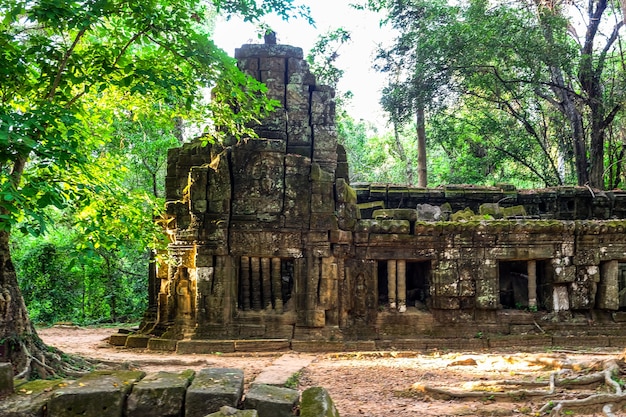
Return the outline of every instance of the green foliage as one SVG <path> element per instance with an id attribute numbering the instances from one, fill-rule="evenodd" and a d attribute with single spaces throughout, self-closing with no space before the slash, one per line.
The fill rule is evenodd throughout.
<path id="1" fill-rule="evenodd" d="M 231 58 L 211 41 L 212 20 L 217 12 L 238 15 L 252 22 L 273 11 L 284 18 L 295 16 L 308 17 L 308 9 L 289 0 L 213 0 L 209 2 L 186 0 L 130 2 L 123 0 L 100 0 L 89 2 L 69 2 L 61 0 L 0 0 L 0 233 L 13 233 L 11 242 L 21 286 L 34 320 L 49 322 L 64 320 L 86 322 L 139 316 L 146 307 L 147 249 L 162 245 L 163 235 L 153 221 L 163 207 L 163 183 L 167 149 L 181 142 L 184 128 L 203 133 L 206 141 L 252 135 L 251 125 L 269 114 L 278 103 L 265 97 L 266 86 L 240 72 Z M 209 89 L 213 89 L 212 101 L 203 100 Z"/>
<path id="2" fill-rule="evenodd" d="M 54 230 L 42 237 L 34 237 L 24 236 L 14 240 L 12 249 L 20 285 L 31 319 L 38 323 L 52 324 L 59 321 L 86 324 L 133 319 L 139 319 L 147 307 L 147 267 L 146 250 L 140 245 L 129 242 L 123 247 L 114 252 L 99 249 L 95 254 L 80 249 L 80 235 L 58 222 Z"/>
<path id="3" fill-rule="evenodd" d="M 568 184 L 614 187 L 623 182 L 624 172 L 623 132 L 624 84 L 623 23 L 617 3 L 609 1 L 523 4 L 518 2 L 489 2 L 482 0 L 470 0 L 458 2 L 411 0 L 369 0 L 360 7 L 387 12 L 383 22 L 394 28 L 399 34 L 390 48 L 379 51 L 377 67 L 390 75 L 381 102 L 391 122 L 403 129 L 420 107 L 426 111 L 429 149 L 429 169 L 435 179 L 430 181 L 497 182 L 504 178 L 512 177 L 522 184 L 546 186 Z M 582 22 L 576 17 L 583 9 L 590 18 Z"/>

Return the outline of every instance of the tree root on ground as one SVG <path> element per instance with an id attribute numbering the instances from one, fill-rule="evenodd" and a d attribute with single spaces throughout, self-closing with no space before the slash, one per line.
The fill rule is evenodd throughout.
<path id="1" fill-rule="evenodd" d="M 419 384 L 415 384 L 411 387 L 411 391 L 427 394 L 435 398 L 452 399 L 473 399 L 485 401 L 520 401 L 526 399 L 552 399 L 538 410 L 541 415 L 548 414 L 552 417 L 566 415 L 566 411 L 579 410 L 589 410 L 600 411 L 607 417 L 612 417 L 616 416 L 614 409 L 618 406 L 626 405 L 626 395 L 619 381 L 621 375 L 626 374 L 626 364 L 623 356 L 617 359 L 612 359 L 600 362 L 582 363 L 573 363 L 566 360 L 542 357 L 531 362 L 556 370 L 551 373 L 549 381 L 520 381 L 512 380 L 490 381 L 482 381 L 478 383 L 468 383 L 469 390 L 449 389 Z M 608 393 L 594 393 L 583 398 L 567 399 L 557 399 L 563 394 L 563 390 L 604 386 Z M 541 387 L 545 389 L 524 389 Z M 521 389 L 509 389 L 516 386 Z"/>
<path id="2" fill-rule="evenodd" d="M 41 379 L 69 377 L 79 377 L 91 372 L 95 364 L 81 357 L 65 355 L 57 349 L 45 345 L 37 336 L 25 338 L 13 343 L 13 355 L 20 358 L 19 362 L 23 364 L 20 371 L 14 376 L 19 379 L 29 379 L 36 377 Z"/>

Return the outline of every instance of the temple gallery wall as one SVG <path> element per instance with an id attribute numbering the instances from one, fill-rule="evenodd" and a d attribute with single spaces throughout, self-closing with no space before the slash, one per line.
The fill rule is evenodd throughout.
<path id="1" fill-rule="evenodd" d="M 143 331 L 168 339 L 389 340 L 428 336 L 455 337 L 479 334 L 553 333 L 558 334 L 626 334 L 626 244 L 626 192 L 605 192 L 573 187 L 520 191 L 509 185 L 492 187 L 450 186 L 431 189 L 382 184 L 350 184 L 345 151 L 337 142 L 333 89 L 316 84 L 299 48 L 282 45 L 244 45 L 235 52 L 241 69 L 268 85 L 270 97 L 279 100 L 283 106 L 256 129 L 260 138 L 243 140 L 228 146 L 191 143 L 169 151 L 166 185 L 170 261 L 161 263 L 150 280 L 150 312 Z"/>

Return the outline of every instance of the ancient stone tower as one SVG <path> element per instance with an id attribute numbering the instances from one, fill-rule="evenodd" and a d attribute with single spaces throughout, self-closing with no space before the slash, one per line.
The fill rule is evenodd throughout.
<path id="1" fill-rule="evenodd" d="M 395 346 L 403 340 L 520 333 L 567 334 L 623 334 L 626 305 L 626 194 L 569 187 L 531 191 L 517 190 L 508 184 L 496 187 L 449 186 L 432 189 L 382 184 L 349 184 L 345 151 L 337 144 L 333 90 L 316 84 L 299 47 L 268 45 L 244 45 L 235 53 L 242 70 L 268 85 L 269 96 L 280 101 L 283 106 L 256 129 L 260 138 L 243 140 L 231 146 L 191 143 L 169 151 L 166 185 L 170 262 L 161 266 L 151 294 L 156 317 L 145 329 L 162 340 L 195 339 L 243 340 L 261 339 L 337 341 L 354 340 L 376 341 L 376 347 Z"/>

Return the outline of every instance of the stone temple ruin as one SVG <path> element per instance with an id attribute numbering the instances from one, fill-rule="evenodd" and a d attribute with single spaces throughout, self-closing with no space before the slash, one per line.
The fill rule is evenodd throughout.
<path id="1" fill-rule="evenodd" d="M 490 335 L 528 335 L 527 339 L 577 335 L 615 344 L 626 331 L 626 243 L 626 192 L 600 192 L 579 186 L 537 190 L 518 190 L 508 184 L 496 187 L 448 186 L 431 189 L 383 184 L 350 184 L 345 150 L 337 143 L 333 89 L 316 84 L 299 48 L 283 45 L 253 45 L 235 50 L 241 70 L 267 84 L 270 97 L 279 100 L 283 106 L 256 129 L 260 138 L 243 140 L 231 146 L 191 143 L 169 151 L 166 185 L 170 263 L 161 265 L 151 281 L 150 292 L 152 317 L 143 332 L 159 336 L 156 340 L 276 340 L 320 342 L 376 341 L 376 347 L 402 346 L 402 341 L 459 338 L 479 341 Z"/>

